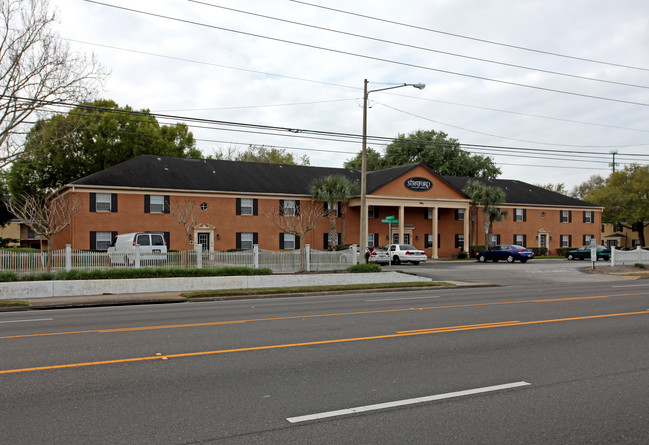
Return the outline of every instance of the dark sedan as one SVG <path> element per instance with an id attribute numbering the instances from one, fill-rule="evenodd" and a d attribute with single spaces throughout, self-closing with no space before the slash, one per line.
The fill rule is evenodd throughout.
<path id="1" fill-rule="evenodd" d="M 577 249 L 571 250 L 566 253 L 566 258 L 570 260 L 578 259 L 582 260 L 586 259 L 591 260 L 591 248 L 588 244 Z M 610 260 L 611 254 L 610 248 L 603 246 L 596 246 L 597 254 L 596 252 L 597 260 Z"/>
<path id="2" fill-rule="evenodd" d="M 476 258 L 480 262 L 491 261 L 496 262 L 503 260 L 511 263 L 517 260 L 524 264 L 528 260 L 534 258 L 534 254 L 532 250 L 518 245 L 495 245 L 491 249 L 478 253 Z"/>

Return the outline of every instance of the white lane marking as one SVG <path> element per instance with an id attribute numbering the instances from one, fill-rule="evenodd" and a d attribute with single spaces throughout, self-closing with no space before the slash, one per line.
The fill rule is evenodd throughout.
<path id="1" fill-rule="evenodd" d="M 512 383 L 472 389 L 423 397 L 363 406 L 320 413 L 308 415 L 286 418 L 289 423 L 296 423 L 358 413 L 385 409 L 421 403 L 471 395 L 508 389 L 531 385 L 529 383 L 521 381 Z"/>
<path id="2" fill-rule="evenodd" d="M 649 286 L 649 283 L 645 284 L 641 284 L 627 285 L 619 285 L 611 286 L 614 288 L 618 288 L 635 287 L 644 287 Z"/>
<path id="3" fill-rule="evenodd" d="M 46 321 L 51 321 L 54 319 L 52 318 L 48 318 L 44 319 L 38 319 L 18 320 L 12 320 L 0 321 L 0 323 L 14 323 L 27 322 Z"/>
<path id="4" fill-rule="evenodd" d="M 370 302 L 389 301 L 412 300 L 415 299 L 429 299 L 440 298 L 440 296 L 425 296 L 421 297 L 411 297 L 401 298 L 381 299 L 376 299 L 366 300 L 366 302 Z"/>

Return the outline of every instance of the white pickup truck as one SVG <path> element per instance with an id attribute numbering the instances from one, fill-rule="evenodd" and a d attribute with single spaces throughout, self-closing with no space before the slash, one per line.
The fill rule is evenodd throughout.
<path id="1" fill-rule="evenodd" d="M 392 264 L 410 263 L 417 266 L 419 263 L 427 260 L 427 257 L 424 251 L 418 249 L 412 245 L 406 244 L 391 244 L 386 247 Z"/>

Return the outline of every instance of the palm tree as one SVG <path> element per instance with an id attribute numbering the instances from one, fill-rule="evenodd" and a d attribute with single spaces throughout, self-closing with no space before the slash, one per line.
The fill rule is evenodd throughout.
<path id="1" fill-rule="evenodd" d="M 315 179 L 311 185 L 310 191 L 313 199 L 317 201 L 321 201 L 327 204 L 329 210 L 328 214 L 329 218 L 329 247 L 333 249 L 337 243 L 337 233 L 336 216 L 333 210 L 337 202 L 341 202 L 340 212 L 342 217 L 342 231 L 341 240 L 344 245 L 345 241 L 345 224 L 346 204 L 356 190 L 357 184 L 351 181 L 346 177 L 341 175 L 332 175 Z"/>
<path id="2" fill-rule="evenodd" d="M 492 231 L 494 222 L 500 221 L 508 215 L 508 211 L 501 211 L 499 207 L 505 200 L 505 194 L 503 190 L 497 187 L 491 187 L 476 181 L 470 180 L 462 191 L 471 199 L 472 213 L 476 213 L 478 205 L 482 207 L 483 221 L 483 225 L 485 236 L 485 247 L 489 249 L 489 235 Z M 472 240 L 476 240 L 473 237 L 474 233 L 472 233 Z M 471 220 L 475 223 L 474 219 Z"/>

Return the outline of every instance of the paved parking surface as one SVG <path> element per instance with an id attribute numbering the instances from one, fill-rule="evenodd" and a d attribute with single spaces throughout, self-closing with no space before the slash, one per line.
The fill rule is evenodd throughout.
<path id="1" fill-rule="evenodd" d="M 430 261 L 416 266 L 405 264 L 397 266 L 392 266 L 394 270 L 400 270 L 431 278 L 438 281 L 459 281 L 471 283 L 506 285 L 538 285 L 556 283 L 572 283 L 619 280 L 620 276 L 590 273 L 591 263 L 587 261 L 571 261 L 563 259 L 552 260 L 532 260 L 524 264 L 517 262 L 510 264 L 505 262 L 491 263 L 493 262 L 481 263 L 474 261 Z M 610 262 L 598 261 L 594 267 L 599 268 L 605 268 L 610 267 Z M 387 265 L 382 267 L 387 270 Z"/>

